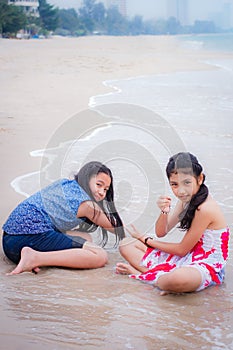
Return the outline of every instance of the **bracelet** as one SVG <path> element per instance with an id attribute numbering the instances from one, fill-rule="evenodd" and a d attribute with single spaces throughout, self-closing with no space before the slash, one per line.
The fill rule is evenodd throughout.
<path id="1" fill-rule="evenodd" d="M 148 239 L 152 239 L 153 241 L 153 238 L 151 237 L 146 237 L 144 241 L 144 242 L 147 247 L 151 247 L 151 246 L 147 244 Z"/>
<path id="2" fill-rule="evenodd" d="M 168 215 L 170 213 L 162 210 L 161 210 L 161 214 Z"/>

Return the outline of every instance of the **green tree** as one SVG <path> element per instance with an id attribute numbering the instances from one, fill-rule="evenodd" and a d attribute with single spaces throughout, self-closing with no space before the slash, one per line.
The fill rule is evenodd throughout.
<path id="1" fill-rule="evenodd" d="M 142 16 L 137 15 L 131 20 L 129 24 L 129 28 L 130 34 L 135 35 L 139 35 L 144 33 L 144 26 Z"/>
<path id="2" fill-rule="evenodd" d="M 0 31 L 2 34 L 7 33 L 12 34 L 16 34 L 19 30 L 24 28 L 25 27 L 27 22 L 27 18 L 20 7 L 13 5 L 8 5 L 8 4 L 7 0 L 0 0 Z"/>
<path id="3" fill-rule="evenodd" d="M 117 7 L 113 6 L 114 7 L 110 7 L 107 11 L 106 22 L 106 29 L 108 34 L 111 35 L 127 35 L 128 33 L 128 23 L 127 21 L 121 14 L 118 10 Z"/>
<path id="4" fill-rule="evenodd" d="M 7 20 L 9 9 L 9 5 L 7 4 L 7 0 L 0 0 L 0 33 L 4 32 L 3 31 L 3 28 L 7 22 Z"/>
<path id="5" fill-rule="evenodd" d="M 93 0 L 83 0 L 83 4 L 81 8 L 79 10 L 80 19 L 87 32 L 91 33 L 93 32 L 95 27 L 94 14 L 94 9 L 96 5 L 95 2 L 97 1 Z"/>
<path id="6" fill-rule="evenodd" d="M 59 16 L 59 28 L 66 30 L 72 35 L 78 29 L 79 21 L 77 13 L 75 10 L 75 9 L 70 8 L 72 9 L 63 9 L 59 10 L 58 14 Z"/>
<path id="7" fill-rule="evenodd" d="M 103 30 L 105 26 L 105 22 L 106 10 L 103 3 L 98 3 L 94 5 L 93 10 L 93 18 L 95 25 L 95 29 L 101 29 Z"/>
<path id="8" fill-rule="evenodd" d="M 59 19 L 58 13 L 58 9 L 51 5 L 46 2 L 46 0 L 39 0 L 39 9 L 38 7 L 39 12 L 41 25 L 45 30 L 49 31 L 53 31 L 58 27 Z"/>
<path id="9" fill-rule="evenodd" d="M 151 35 L 155 34 L 156 30 L 155 31 L 156 25 L 156 20 L 152 19 L 148 20 L 147 19 L 144 23 L 144 28 L 145 34 L 147 34 Z"/>

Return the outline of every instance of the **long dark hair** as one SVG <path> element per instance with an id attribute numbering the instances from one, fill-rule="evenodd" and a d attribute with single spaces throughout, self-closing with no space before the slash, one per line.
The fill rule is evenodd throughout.
<path id="1" fill-rule="evenodd" d="M 75 179 L 84 190 L 90 197 L 93 202 L 96 202 L 90 190 L 89 183 L 91 178 L 101 173 L 107 174 L 111 179 L 111 183 L 108 190 L 107 190 L 105 199 L 103 201 L 99 201 L 98 204 L 101 208 L 115 229 L 116 240 L 116 244 L 125 237 L 125 234 L 122 221 L 118 213 L 114 203 L 114 195 L 113 178 L 111 170 L 106 166 L 100 162 L 96 161 L 91 161 L 83 166 L 75 176 Z M 96 225 L 87 218 L 83 222 L 78 229 L 87 232 L 92 232 L 97 229 L 97 225 Z M 102 228 L 102 245 L 105 246 L 108 240 L 108 235 L 106 229 Z"/>
<path id="2" fill-rule="evenodd" d="M 166 168 L 166 173 L 169 180 L 171 174 L 180 172 L 185 173 L 191 174 L 197 179 L 201 174 L 203 169 L 201 165 L 198 161 L 196 157 L 190 153 L 186 152 L 181 152 L 176 154 L 170 158 Z M 186 208 L 181 212 L 179 217 L 180 221 L 180 228 L 186 230 L 190 228 L 195 214 L 195 211 L 198 210 L 198 206 L 204 202 L 207 197 L 209 192 L 207 187 L 204 183 L 205 179 L 205 175 L 203 173 L 203 182 L 200 187 L 198 191 L 192 198 L 190 202 Z"/>

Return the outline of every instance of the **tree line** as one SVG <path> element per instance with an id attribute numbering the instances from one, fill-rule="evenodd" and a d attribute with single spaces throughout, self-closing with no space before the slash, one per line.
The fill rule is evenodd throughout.
<path id="1" fill-rule="evenodd" d="M 58 26 L 59 20 L 59 10 L 53 6 L 47 3 L 46 0 L 39 0 L 39 6 L 38 10 L 39 14 L 38 16 L 25 12 L 22 7 L 14 5 L 14 0 L 12 0 L 12 4 L 8 4 L 8 0 L 0 0 L 0 34 L 3 36 L 15 36 L 18 31 L 23 30 L 31 35 L 42 34 L 46 34 L 50 32 L 55 30 Z"/>
<path id="2" fill-rule="evenodd" d="M 83 0 L 82 6 L 77 11 L 73 8 L 69 9 L 59 9 L 52 5 L 48 4 L 46 0 L 39 0 L 39 16 L 28 15 L 19 7 L 12 4 L 8 4 L 8 0 L 0 0 L 0 32 L 3 36 L 14 35 L 20 30 L 25 30 L 31 36 L 41 34 L 46 35 L 51 32 L 58 35 L 69 36 L 80 36 L 93 34 L 104 35 L 154 35 L 169 34 L 173 35 L 180 34 L 203 33 L 214 33 L 222 30 L 216 27 L 213 21 L 195 21 L 194 25 L 190 26 L 184 26 L 174 17 L 169 18 L 168 20 L 160 19 L 143 20 L 142 16 L 136 16 L 131 19 L 126 18 L 119 12 L 117 7 L 105 8 L 104 4 L 95 0 Z M 155 12 L 154 17 L 157 17 Z"/>

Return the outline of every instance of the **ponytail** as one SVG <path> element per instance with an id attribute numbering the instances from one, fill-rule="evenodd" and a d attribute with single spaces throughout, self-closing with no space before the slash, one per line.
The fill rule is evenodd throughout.
<path id="1" fill-rule="evenodd" d="M 208 196 L 209 191 L 208 190 L 207 186 L 203 183 L 200 187 L 199 191 L 193 196 L 190 202 L 186 208 L 180 213 L 179 217 L 180 221 L 180 225 L 179 227 L 184 230 L 188 230 L 191 226 L 193 218 L 194 218 L 195 212 L 201 204 L 205 201 Z"/>
<path id="2" fill-rule="evenodd" d="M 170 158 L 166 168 L 166 173 L 169 180 L 171 174 L 178 173 L 179 171 L 189 173 L 197 179 L 202 173 L 202 167 L 195 156 L 190 153 L 186 152 L 180 152 Z M 180 229 L 188 230 L 191 226 L 193 218 L 194 218 L 195 212 L 201 204 L 205 201 L 208 196 L 209 190 L 208 192 L 208 187 L 204 183 L 205 179 L 205 175 L 203 173 L 203 182 L 200 187 L 198 191 L 192 198 L 190 202 L 179 215 L 180 223 Z"/>

